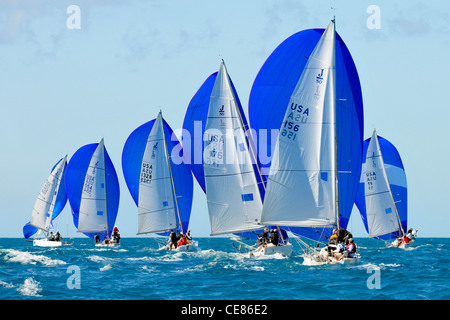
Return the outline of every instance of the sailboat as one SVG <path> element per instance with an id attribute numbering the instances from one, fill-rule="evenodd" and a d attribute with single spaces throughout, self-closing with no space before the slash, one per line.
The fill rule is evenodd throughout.
<path id="1" fill-rule="evenodd" d="M 261 228 L 261 215 L 263 203 L 255 173 L 251 155 L 253 146 L 247 140 L 242 117 L 224 62 L 222 61 L 211 93 L 208 114 L 204 133 L 203 164 L 207 200 L 211 231 L 211 236 L 255 231 Z M 270 255 L 278 253 L 284 256 L 290 256 L 292 252 L 292 244 L 280 240 L 280 245 L 273 245 L 262 246 L 248 252 L 247 256 L 252 258 L 261 255 Z"/>
<path id="2" fill-rule="evenodd" d="M 355 202 L 361 213 L 366 229 L 369 233 L 369 237 L 379 239 L 387 242 L 394 240 L 391 245 L 395 247 L 405 247 L 414 241 L 414 238 L 407 242 L 402 240 L 406 235 L 405 230 L 407 230 L 407 189 L 406 176 L 400 156 L 396 148 L 387 140 L 377 135 L 375 128 L 371 138 L 364 141 L 364 151 L 363 172 L 361 176 L 360 188 Z"/>
<path id="3" fill-rule="evenodd" d="M 96 241 L 95 246 L 112 246 L 118 243 L 112 240 L 112 230 L 118 213 L 119 199 L 120 194 L 118 178 L 112 162 L 106 150 L 103 138 L 99 143 L 89 144 L 78 149 L 71 159 L 67 167 L 65 183 L 69 201 L 71 206 L 74 224 L 78 231 L 88 236 Z"/>
<path id="4" fill-rule="evenodd" d="M 154 233 L 166 236 L 172 231 L 185 236 L 188 231 L 189 220 L 191 211 L 193 194 L 193 185 L 192 174 L 187 164 L 183 162 L 181 145 L 174 137 L 173 131 L 163 118 L 161 110 L 156 119 L 144 124 L 131 133 L 124 146 L 122 157 L 122 168 L 128 188 L 138 208 L 138 234 Z M 186 244 L 172 249 L 179 251 L 188 251 L 198 248 L 198 242 L 194 240 Z M 170 244 L 160 245 L 160 249 L 171 249 Z M 180 158 L 175 160 L 171 155 L 176 150 Z"/>
<path id="5" fill-rule="evenodd" d="M 340 229 L 339 202 L 336 115 L 335 53 L 335 21 L 331 20 L 311 54 L 291 96 L 284 116 L 276 143 L 268 177 L 263 209 L 262 214 L 262 223 L 296 227 L 321 228 L 329 228 Z M 324 251 L 309 247 L 313 252 L 305 252 L 304 259 L 306 264 L 343 262 L 346 258 L 336 258 Z"/>
<path id="6" fill-rule="evenodd" d="M 263 180 L 267 182 L 277 140 L 286 112 L 286 107 L 291 105 L 291 97 L 315 47 L 324 33 L 325 28 L 312 28 L 297 32 L 287 38 L 276 47 L 273 52 L 269 55 L 255 78 L 250 94 L 248 111 L 252 132 L 258 133 L 257 146 L 258 154 Z M 363 103 L 361 88 L 357 69 L 349 49 L 336 30 L 335 49 L 335 82 L 336 111 L 337 168 L 337 181 L 338 189 L 346 192 L 338 192 L 339 212 L 339 226 L 342 230 L 347 228 L 358 188 L 361 174 L 362 147 L 364 138 Z M 294 235 L 293 239 L 301 238 L 310 241 L 322 243 L 328 241 L 332 233 L 333 228 L 314 227 L 297 227 L 292 226 L 284 228 Z M 312 81 L 321 81 L 320 70 L 317 70 L 318 79 Z M 302 113 L 309 113 L 311 109 L 303 108 Z"/>
<path id="7" fill-rule="evenodd" d="M 30 221 L 24 226 L 23 231 L 25 239 L 28 239 L 34 235 L 33 246 L 52 247 L 57 247 L 62 245 L 62 241 L 59 239 L 52 239 L 49 234 L 49 231 L 52 225 L 52 221 L 58 216 L 63 209 L 67 201 L 67 197 L 64 185 L 64 175 L 67 165 L 67 154 L 64 158 L 60 159 L 56 165 L 53 168 L 49 176 L 46 180 L 36 200 L 32 213 Z M 41 232 L 45 233 L 45 238 L 40 239 L 36 237 Z"/>

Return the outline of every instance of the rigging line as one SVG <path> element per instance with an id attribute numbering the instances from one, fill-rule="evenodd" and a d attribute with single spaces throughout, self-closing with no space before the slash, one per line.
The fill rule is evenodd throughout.
<path id="1" fill-rule="evenodd" d="M 105 189 L 105 202 L 106 220 L 106 238 L 109 239 L 109 233 L 108 210 L 107 191 L 107 179 L 105 157 L 105 152 L 104 141 L 102 151 L 103 155 L 102 160 L 103 158 L 104 175 L 105 183 L 104 181 Z M 103 139 L 102 140 L 103 142 Z"/>

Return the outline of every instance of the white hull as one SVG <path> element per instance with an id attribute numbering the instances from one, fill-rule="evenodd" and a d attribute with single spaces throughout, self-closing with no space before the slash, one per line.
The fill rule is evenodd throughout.
<path id="1" fill-rule="evenodd" d="M 120 243 L 119 243 L 112 241 L 108 243 L 103 242 L 97 243 L 95 243 L 96 248 L 97 247 L 108 247 L 119 246 Z"/>
<path id="2" fill-rule="evenodd" d="M 62 242 L 60 241 L 53 241 L 46 239 L 34 239 L 33 242 L 33 246 L 48 247 L 57 247 L 62 246 Z"/>
<path id="3" fill-rule="evenodd" d="M 198 242 L 196 241 L 192 241 L 192 243 L 185 245 L 178 246 L 178 247 L 174 249 L 170 249 L 170 244 L 167 244 L 159 248 L 158 250 L 167 250 L 184 252 L 189 251 L 196 250 L 198 246 Z"/>
<path id="4" fill-rule="evenodd" d="M 303 264 L 312 266 L 315 265 L 334 264 L 338 263 L 343 264 L 354 264 L 359 262 L 360 258 L 360 254 L 356 253 L 354 257 L 347 257 L 345 254 L 338 259 L 333 255 L 329 256 L 326 246 L 319 251 L 315 251 L 311 253 L 305 254 L 303 257 L 304 261 Z"/>
<path id="5" fill-rule="evenodd" d="M 288 243 L 284 245 L 280 245 L 276 246 L 270 243 L 266 245 L 268 246 L 261 246 L 256 249 L 249 252 L 245 255 L 248 258 L 254 258 L 268 256 L 277 255 L 275 254 L 281 255 L 285 257 L 289 257 L 291 256 L 293 251 L 293 247 L 292 244 Z"/>
<path id="6" fill-rule="evenodd" d="M 413 245 L 415 241 L 415 239 L 414 239 L 407 243 L 399 241 L 398 239 L 397 239 L 393 241 L 390 246 L 404 249 Z"/>
<path id="7" fill-rule="evenodd" d="M 97 247 L 111 247 L 118 246 L 118 244 L 114 243 L 104 244 L 106 243 L 98 243 L 94 245 Z"/>

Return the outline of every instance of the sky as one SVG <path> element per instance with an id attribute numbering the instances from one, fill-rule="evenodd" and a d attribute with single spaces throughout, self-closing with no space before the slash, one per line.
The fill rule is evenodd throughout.
<path id="1" fill-rule="evenodd" d="M 448 20 L 450 5 L 449 1 L 372 1 L 350 0 L 319 1 L 269 0 L 148 0 L 96 0 L 0 0 L 0 174 L 0 237 L 23 237 L 22 226 L 29 221 L 35 200 L 53 165 L 67 153 L 69 158 L 83 145 L 98 142 L 103 138 L 118 175 L 121 190 L 119 211 L 116 223 L 123 237 L 134 237 L 137 232 L 137 210 L 124 181 L 121 164 L 122 148 L 129 134 L 140 125 L 155 118 L 161 109 L 165 119 L 175 131 L 180 130 L 189 101 L 209 75 L 218 70 L 221 59 L 225 60 L 229 74 L 234 83 L 245 112 L 254 79 L 266 59 L 281 42 L 298 31 L 313 28 L 325 28 L 336 15 L 336 29 L 345 42 L 357 67 L 362 89 L 364 113 L 364 138 L 369 138 L 374 130 L 396 146 L 402 158 L 408 182 L 408 225 L 419 229 L 419 237 L 449 237 L 450 171 L 443 168 L 450 157 L 449 138 L 450 42 Z M 192 236 L 209 236 L 210 228 L 205 195 L 194 180 L 194 196 L 190 227 Z M 55 224 L 64 236 L 79 237 L 72 222 L 70 207 L 68 203 Z M 348 228 L 357 237 L 368 237 L 355 205 Z"/>

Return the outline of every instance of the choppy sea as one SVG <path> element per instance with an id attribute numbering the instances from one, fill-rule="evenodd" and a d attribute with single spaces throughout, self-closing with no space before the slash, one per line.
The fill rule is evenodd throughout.
<path id="1" fill-rule="evenodd" d="M 24 239 L 0 238 L 0 300 L 217 300 L 390 300 L 450 300 L 449 266 L 449 238 L 418 238 L 413 246 L 406 249 L 388 248 L 383 242 L 366 238 L 356 238 L 361 258 L 359 263 L 354 265 L 341 265 L 307 266 L 303 264 L 302 251 L 294 241 L 294 254 L 289 259 L 278 256 L 268 259 L 249 260 L 238 253 L 231 240 L 227 238 L 198 238 L 198 250 L 190 252 L 158 251 L 158 244 L 154 238 L 122 238 L 120 246 L 110 248 L 94 247 L 92 240 L 83 238 L 65 239 L 70 245 L 57 248 L 35 247 Z"/>

